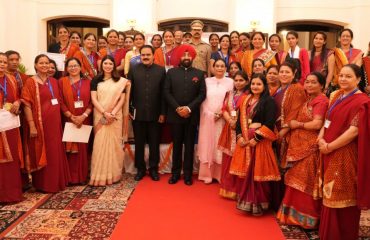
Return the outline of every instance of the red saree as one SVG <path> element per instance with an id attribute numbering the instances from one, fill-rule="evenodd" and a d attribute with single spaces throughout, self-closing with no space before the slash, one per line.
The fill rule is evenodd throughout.
<path id="1" fill-rule="evenodd" d="M 121 64 L 121 62 L 124 58 L 125 60 L 126 50 L 123 48 L 117 48 L 114 52 L 110 52 L 110 51 L 107 46 L 107 48 L 99 49 L 99 54 L 101 59 L 103 58 L 108 54 L 112 56 L 115 60 L 115 62 L 116 66 L 122 65 Z"/>
<path id="2" fill-rule="evenodd" d="M 254 147 L 247 146 L 243 148 L 237 145 L 233 156 L 232 161 L 242 162 L 245 169 L 245 177 L 242 185 L 238 193 L 239 197 L 237 204 L 237 209 L 257 215 L 262 214 L 262 211 L 268 209 L 270 198 L 270 192 L 269 181 L 280 181 L 280 175 L 275 155 L 272 149 L 272 141 L 276 141 L 276 134 L 262 123 L 262 127 L 255 129 L 249 127 L 248 119 L 252 119 L 252 113 L 255 105 L 249 106 L 249 102 L 252 100 L 251 95 L 248 95 L 240 106 L 240 124 L 243 138 L 247 141 L 252 138 L 257 134 L 264 138 Z M 270 111 L 272 109 L 263 109 L 266 111 Z"/>
<path id="3" fill-rule="evenodd" d="M 221 169 L 221 174 L 220 189 L 219 194 L 223 197 L 235 200 L 237 197 L 238 188 L 239 189 L 243 179 L 235 175 L 230 174 L 230 166 L 233 153 L 235 148 L 236 142 L 236 136 L 235 129 L 230 128 L 230 123 L 226 122 L 221 133 L 218 143 L 218 149 L 222 151 L 223 155 Z M 234 90 L 227 93 L 224 101 L 224 105 L 221 111 L 227 111 L 231 115 L 231 111 L 236 111 L 238 116 L 239 111 L 239 107 L 245 96 L 245 93 L 235 97 Z M 235 109 L 233 108 L 235 103 Z"/>
<path id="4" fill-rule="evenodd" d="M 299 225 L 304 228 L 309 229 L 317 228 L 321 209 L 321 202 L 319 199 L 321 196 L 319 183 L 320 165 L 320 159 L 318 147 L 316 141 L 318 135 L 318 131 L 307 130 L 299 128 L 291 131 L 290 141 L 287 151 L 287 161 L 292 167 L 288 169 L 285 175 L 285 179 L 286 189 L 284 198 L 276 217 L 284 224 Z M 297 121 L 305 123 L 313 120 L 315 115 L 324 117 L 328 106 L 328 100 L 324 95 L 320 95 L 311 101 L 307 101 L 298 112 Z"/>
<path id="5" fill-rule="evenodd" d="M 53 91 L 54 95 L 58 100 L 58 104 L 53 106 L 51 102 L 52 96 L 47 83 L 43 84 L 39 84 L 34 78 L 28 78 L 22 90 L 22 102 L 31 108 L 35 125 L 38 133 L 37 137 L 29 138 L 29 128 L 26 124 L 24 131 L 25 137 L 26 169 L 32 173 L 33 183 L 36 189 L 46 192 L 57 192 L 65 189 L 69 181 L 69 174 L 68 165 L 63 145 L 61 141 L 62 137 L 62 133 L 60 111 L 60 107 L 61 99 L 59 95 L 58 81 L 53 78 L 49 78 Z"/>
<path id="6" fill-rule="evenodd" d="M 78 116 L 82 115 L 87 109 L 92 109 L 90 98 L 90 81 L 86 79 L 81 79 L 80 100 L 83 101 L 83 108 L 74 108 L 74 102 L 77 101 L 77 91 L 72 86 L 68 77 L 62 77 L 58 82 L 61 93 L 62 100 L 61 104 L 61 108 L 62 112 L 70 111 L 73 115 Z M 88 151 L 88 143 L 72 143 L 68 142 L 64 145 L 66 150 L 69 168 L 71 178 L 70 182 L 74 184 L 83 183 L 87 181 L 89 156 Z M 83 124 L 87 125 L 91 125 L 91 118 L 86 118 Z M 80 83 L 75 83 L 74 85 L 77 89 Z M 70 122 L 70 119 L 64 118 L 65 121 Z"/>
<path id="7" fill-rule="evenodd" d="M 0 202 L 18 202 L 22 200 L 22 195 L 21 168 L 23 165 L 22 142 L 21 143 L 20 133 L 18 128 L 16 128 L 0 133 Z M 11 75 L 6 74 L 7 88 L 7 103 L 12 103 L 19 100 L 18 91 L 16 81 Z M 0 107 L 2 110 L 4 103 L 4 95 L 3 91 L 0 91 Z M 0 78 L 0 83 L 3 84 L 4 82 L 4 78 Z"/>
<path id="8" fill-rule="evenodd" d="M 324 240 L 329 239 L 350 240 L 358 238 L 360 211 L 358 207 L 363 208 L 369 208 L 370 204 L 370 195 L 368 189 L 369 178 L 368 173 L 370 169 L 368 161 L 368 153 L 369 145 L 368 136 L 370 136 L 369 113 L 369 109 L 370 99 L 364 94 L 355 94 L 341 101 L 332 111 L 329 117 L 331 123 L 329 127 L 325 129 L 324 137 L 325 141 L 329 143 L 333 141 L 343 134 L 350 126 L 356 126 L 359 130 L 359 135 L 350 143 L 323 156 L 324 169 L 323 188 L 323 210 L 321 215 L 320 232 L 320 239 Z M 341 90 L 334 95 L 329 108 L 342 94 Z"/>

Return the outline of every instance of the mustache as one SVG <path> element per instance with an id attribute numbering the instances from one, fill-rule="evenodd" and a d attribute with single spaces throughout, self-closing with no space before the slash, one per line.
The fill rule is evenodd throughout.
<path id="1" fill-rule="evenodd" d="M 148 61 L 150 59 L 146 58 L 143 58 L 143 61 Z"/>

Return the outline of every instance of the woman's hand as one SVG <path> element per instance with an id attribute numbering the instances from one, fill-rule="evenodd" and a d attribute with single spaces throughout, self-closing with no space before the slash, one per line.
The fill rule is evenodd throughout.
<path id="1" fill-rule="evenodd" d="M 73 114 L 71 117 L 71 121 L 78 127 L 76 128 L 80 128 L 81 127 L 83 123 L 86 118 L 84 115 L 74 116 Z"/>
<path id="2" fill-rule="evenodd" d="M 241 137 L 237 140 L 237 144 L 241 147 L 244 147 L 249 144 L 247 143 L 249 142 L 245 141 L 245 139 L 243 137 Z"/>
<path id="3" fill-rule="evenodd" d="M 301 127 L 302 123 L 299 122 L 295 120 L 291 120 L 289 124 L 289 127 L 292 129 L 296 129 Z"/>
<path id="4" fill-rule="evenodd" d="M 249 142 L 249 146 L 254 147 L 256 146 L 258 142 L 254 139 L 251 139 Z"/>
<path id="5" fill-rule="evenodd" d="M 107 121 L 107 125 L 113 123 L 116 119 L 115 115 L 111 114 L 113 113 L 104 112 L 103 115 L 106 119 Z"/>
<path id="6" fill-rule="evenodd" d="M 30 125 L 30 137 L 32 138 L 37 137 L 38 133 L 36 127 L 34 125 Z"/>
<path id="7" fill-rule="evenodd" d="M 11 109 L 8 111 L 16 115 L 20 114 L 19 113 L 20 103 L 19 101 L 15 101 L 12 105 Z"/>

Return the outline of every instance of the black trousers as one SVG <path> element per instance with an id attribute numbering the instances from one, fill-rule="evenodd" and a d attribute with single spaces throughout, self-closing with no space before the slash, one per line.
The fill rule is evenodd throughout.
<path id="1" fill-rule="evenodd" d="M 194 150 L 195 138 L 197 129 L 197 125 L 189 123 L 171 123 L 171 130 L 173 141 L 172 170 L 172 174 L 180 176 L 182 167 L 182 155 L 183 143 L 185 147 L 184 156 L 183 171 L 185 176 L 191 176 L 193 172 L 193 166 Z"/>
<path id="2" fill-rule="evenodd" d="M 160 141 L 160 126 L 158 122 L 154 121 L 133 121 L 133 126 L 135 141 L 135 166 L 138 171 L 146 171 L 146 165 L 144 159 L 144 153 L 146 140 L 149 145 L 149 165 L 150 171 L 158 171 L 158 167 L 159 163 L 160 155 L 159 145 Z"/>

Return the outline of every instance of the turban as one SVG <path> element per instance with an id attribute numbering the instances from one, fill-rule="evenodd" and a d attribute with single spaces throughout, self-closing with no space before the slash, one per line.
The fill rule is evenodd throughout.
<path id="1" fill-rule="evenodd" d="M 183 44 L 179 46 L 176 51 L 177 53 L 177 55 L 180 59 L 183 56 L 185 52 L 188 52 L 192 58 L 193 59 L 195 59 L 196 55 L 196 51 L 195 50 L 191 45 L 187 44 Z"/>

